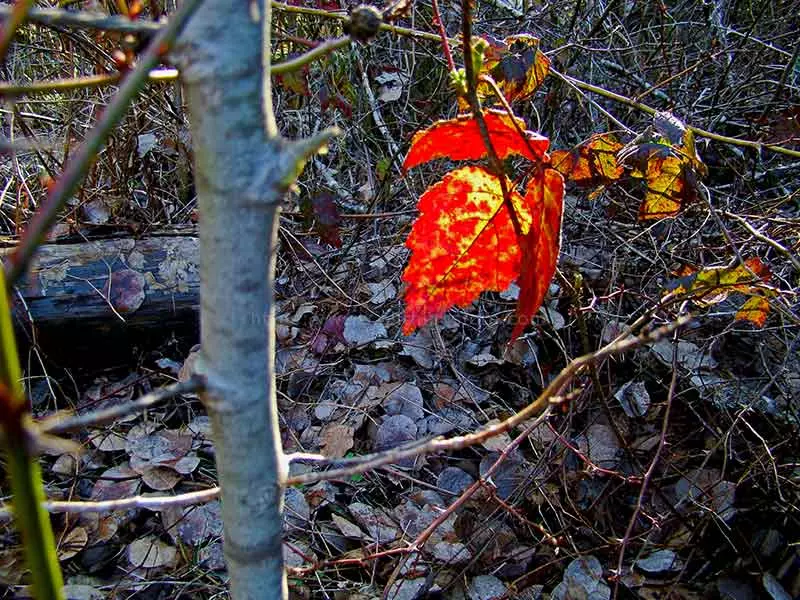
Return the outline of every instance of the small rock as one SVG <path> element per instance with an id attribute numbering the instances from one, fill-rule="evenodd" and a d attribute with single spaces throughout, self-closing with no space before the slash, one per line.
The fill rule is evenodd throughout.
<path id="1" fill-rule="evenodd" d="M 505 596 L 507 590 L 505 586 L 497 577 L 490 575 L 480 575 L 473 579 L 467 591 L 469 600 L 492 600 L 499 599 Z"/>

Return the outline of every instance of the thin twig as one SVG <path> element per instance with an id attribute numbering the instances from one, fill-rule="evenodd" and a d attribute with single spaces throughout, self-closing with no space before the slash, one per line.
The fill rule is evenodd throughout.
<path id="1" fill-rule="evenodd" d="M 117 84 L 123 79 L 123 73 L 116 72 L 107 74 L 77 77 L 64 79 L 40 81 L 28 84 L 0 83 L 0 96 L 7 97 L 17 97 L 56 92 L 65 92 L 83 89 L 88 89 Z M 149 82 L 157 82 L 172 81 L 178 78 L 178 69 L 166 69 L 162 68 L 151 70 L 147 77 Z"/>
<path id="2" fill-rule="evenodd" d="M 156 34 L 164 27 L 164 23 L 142 20 L 133 20 L 125 16 L 112 16 L 84 11 L 72 11 L 63 9 L 43 8 L 32 8 L 28 13 L 27 19 L 29 22 L 53 27 L 69 27 L 75 29 L 93 29 L 125 33 Z M 4 18 L 12 14 L 14 7 L 6 5 L 0 5 L 0 18 Z"/>
<path id="3" fill-rule="evenodd" d="M 643 478 L 636 504 L 621 542 L 620 549 L 618 556 L 614 593 L 613 597 L 616 599 L 622 574 L 622 570 L 626 547 L 630 539 L 639 516 L 648 487 L 658 465 L 662 453 L 665 446 L 670 414 L 677 384 L 677 351 L 678 346 L 676 344 L 673 349 L 673 356 L 672 375 L 668 392 L 664 416 L 662 422 L 658 445 L 654 456 Z"/>
<path id="4" fill-rule="evenodd" d="M 194 376 L 185 381 L 170 385 L 146 394 L 131 402 L 83 414 L 65 417 L 60 417 L 56 414 L 41 422 L 39 426 L 39 431 L 46 434 L 57 435 L 81 429 L 91 425 L 98 425 L 112 422 L 116 419 L 141 412 L 158 405 L 178 395 L 201 391 L 203 387 L 203 380 L 198 376 Z"/>
<path id="5" fill-rule="evenodd" d="M 456 70 L 449 44 L 449 39 L 447 36 L 441 16 L 437 0 L 432 0 L 432 7 L 434 20 L 434 24 L 438 27 L 439 33 L 441 39 L 443 52 L 450 72 L 454 72 Z"/>
<path id="6" fill-rule="evenodd" d="M 745 219 L 737 214 L 726 211 L 719 211 L 722 215 L 735 220 L 739 223 L 754 237 L 760 241 L 767 244 L 780 253 L 788 258 L 795 270 L 800 274 L 800 261 L 793 253 L 778 242 L 757 230 Z"/>
<path id="7" fill-rule="evenodd" d="M 419 551 L 438 528 L 453 514 L 462 506 L 481 488 L 487 486 L 494 474 L 513 452 L 531 433 L 537 427 L 548 418 L 553 407 L 547 406 L 543 412 L 531 423 L 526 427 L 524 431 L 506 446 L 488 470 L 471 485 L 466 489 L 444 510 L 409 544 L 408 552 Z M 390 589 L 400 573 L 404 564 L 402 560 L 393 571 L 385 587 L 386 591 Z"/>
<path id="8" fill-rule="evenodd" d="M 687 129 L 692 131 L 695 135 L 736 146 L 753 148 L 759 151 L 766 150 L 800 159 L 800 151 L 795 150 L 776 145 L 726 136 L 689 125 L 686 125 Z M 647 105 L 625 96 L 561 73 L 551 68 L 549 73 L 576 87 L 624 104 L 651 115 L 655 115 L 657 110 Z"/>
<path id="9" fill-rule="evenodd" d="M 165 49 L 171 46 L 190 17 L 200 4 L 201 0 L 186 0 L 155 39 L 150 43 L 140 59 L 139 63 L 125 78 L 117 94 L 101 115 L 91 133 L 69 161 L 45 202 L 36 213 L 27 228 L 7 267 L 8 285 L 14 285 L 25 271 L 36 250 L 44 240 L 48 231 L 56 221 L 63 205 L 79 186 L 93 159 L 98 153 L 108 137 L 123 117 L 128 107 L 143 85 L 152 69 L 158 64 Z"/>
<path id="10" fill-rule="evenodd" d="M 635 347 L 658 340 L 690 322 L 690 315 L 683 315 L 674 321 L 652 331 L 630 338 L 627 331 L 602 348 L 590 354 L 584 355 L 572 361 L 554 378 L 536 400 L 512 416 L 500 422 L 476 432 L 448 439 L 439 437 L 411 447 L 403 447 L 352 459 L 354 465 L 318 473 L 313 472 L 287 478 L 286 485 L 312 484 L 319 481 L 345 478 L 406 459 L 439 452 L 451 452 L 480 444 L 493 437 L 505 433 L 526 421 L 541 414 L 551 403 L 563 401 L 562 390 L 569 382 L 587 366 L 605 358 L 626 352 Z"/>
<path id="11" fill-rule="evenodd" d="M 154 511 L 160 511 L 170 507 L 175 507 L 193 505 L 209 502 L 219 497 L 220 487 L 213 487 L 203 490 L 169 496 L 135 496 L 127 498 L 99 501 L 46 501 L 43 506 L 48 513 L 58 513 L 81 514 L 88 513 L 109 512 L 142 508 Z M 12 517 L 12 511 L 6 507 L 0 507 L 0 522 L 8 520 Z"/>
<path id="12" fill-rule="evenodd" d="M 274 75 L 279 75 L 300 70 L 300 69 L 316 60 L 321 58 L 332 52 L 349 44 L 352 39 L 348 36 L 344 36 L 325 41 L 317 45 L 312 49 L 292 59 L 275 64 L 271 66 L 271 73 Z"/>
<path id="13" fill-rule="evenodd" d="M 323 9 L 318 9 L 307 7 L 290 5 L 280 2 L 273 1 L 271 4 L 273 9 L 280 12 L 308 15 L 326 19 L 330 19 L 342 21 L 347 21 L 350 17 L 344 12 L 339 13 L 333 12 Z M 425 32 L 409 28 L 399 27 L 385 22 L 380 25 L 380 30 L 389 32 L 397 35 L 436 42 L 440 41 L 439 35 L 433 33 Z"/>

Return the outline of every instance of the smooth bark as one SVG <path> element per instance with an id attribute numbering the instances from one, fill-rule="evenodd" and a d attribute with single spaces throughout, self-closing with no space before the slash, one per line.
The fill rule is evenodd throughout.
<path id="1" fill-rule="evenodd" d="M 268 599 L 286 598 L 286 581 L 283 570 L 281 537 L 284 470 L 278 430 L 274 377 L 274 324 L 273 279 L 278 205 L 297 168 L 289 144 L 279 137 L 270 106 L 269 65 L 262 62 L 262 49 L 268 46 L 269 3 L 222 0 L 205 0 L 179 42 L 177 53 L 190 114 L 195 160 L 195 178 L 200 210 L 201 310 L 201 372 L 207 379 L 207 391 L 202 397 L 212 421 L 217 454 L 217 468 L 221 487 L 225 556 L 230 576 L 232 599 Z"/>

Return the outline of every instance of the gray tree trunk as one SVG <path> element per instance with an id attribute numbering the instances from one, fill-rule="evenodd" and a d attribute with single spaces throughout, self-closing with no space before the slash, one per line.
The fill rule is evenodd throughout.
<path id="1" fill-rule="evenodd" d="M 190 22 L 176 50 L 189 109 L 195 159 L 195 178 L 200 210 L 201 313 L 201 373 L 207 377 L 208 388 L 202 398 L 212 420 L 222 498 L 225 556 L 231 580 L 231 598 L 269 600 L 287 597 L 281 542 L 284 468 L 278 428 L 274 378 L 274 322 L 273 281 L 278 205 L 296 170 L 291 145 L 280 138 L 272 112 L 268 62 L 262 65 L 262 48 L 269 47 L 269 28 L 270 2 L 237 0 L 205 0 Z"/>

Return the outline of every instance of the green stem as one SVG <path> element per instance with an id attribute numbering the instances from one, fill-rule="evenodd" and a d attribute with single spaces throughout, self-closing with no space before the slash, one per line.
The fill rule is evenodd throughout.
<path id="1" fill-rule="evenodd" d="M 7 449 L 8 469 L 13 497 L 14 514 L 17 526 L 21 533 L 27 566 L 31 574 L 34 597 L 38 600 L 55 600 L 63 598 L 63 580 L 58 561 L 55 540 L 48 514 L 44 508 L 45 495 L 40 466 L 35 456 L 28 453 L 24 434 L 19 438 L 9 435 L 7 439 Z"/>
<path id="2" fill-rule="evenodd" d="M 692 131 L 695 135 L 736 146 L 753 148 L 759 151 L 766 150 L 796 158 L 800 158 L 800 151 L 794 150 L 776 145 L 762 143 L 757 141 L 747 140 L 722 135 L 689 125 L 687 125 L 687 129 Z M 627 97 L 558 72 L 551 68 L 550 73 L 572 86 L 591 92 L 632 107 L 647 114 L 656 115 L 657 110 L 649 106 Z"/>
<path id="3" fill-rule="evenodd" d="M 271 75 L 279 75 L 300 70 L 304 66 L 336 50 L 349 44 L 352 39 L 348 36 L 343 36 L 317 45 L 312 49 L 297 57 L 280 63 L 271 65 Z"/>
<path id="4" fill-rule="evenodd" d="M 48 514 L 44 509 L 44 487 L 39 465 L 31 450 L 31 434 L 26 426 L 30 419 L 21 381 L 21 373 L 11 317 L 9 300 L 3 270 L 0 268 L 0 424 L 5 435 L 9 475 L 12 487 L 14 514 L 17 526 L 21 533 L 27 566 L 31 574 L 34 597 L 38 600 L 60 600 L 63 596 L 63 581 L 59 566 L 54 536 Z"/>
<path id="5" fill-rule="evenodd" d="M 44 81 L 27 84 L 0 83 L 0 97 L 15 97 L 56 92 L 64 92 L 76 90 L 93 88 L 117 84 L 122 78 L 121 72 L 108 74 Z M 176 69 L 155 69 L 148 74 L 148 82 L 159 82 L 176 80 L 179 76 Z"/>

